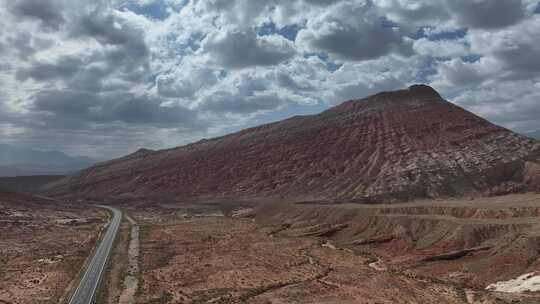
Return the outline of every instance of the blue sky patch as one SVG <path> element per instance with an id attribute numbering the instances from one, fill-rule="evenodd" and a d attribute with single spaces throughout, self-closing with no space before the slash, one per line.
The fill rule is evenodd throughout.
<path id="1" fill-rule="evenodd" d="M 334 62 L 329 56 L 328 54 L 324 53 L 307 53 L 303 55 L 306 58 L 313 57 L 311 56 L 316 56 L 326 64 L 327 70 L 333 72 L 337 70 L 343 66 L 343 64 Z"/>
<path id="2" fill-rule="evenodd" d="M 399 26 L 399 24 L 385 17 L 380 17 L 379 19 L 381 23 L 382 27 L 387 28 L 398 28 Z"/>
<path id="3" fill-rule="evenodd" d="M 295 41 L 298 33 L 300 31 L 301 27 L 295 24 L 293 25 L 288 25 L 282 28 L 277 28 L 275 23 L 271 22 L 268 22 L 256 28 L 257 34 L 263 36 L 267 35 L 278 34 L 291 41 Z"/>
<path id="4" fill-rule="evenodd" d="M 135 14 L 142 15 L 146 17 L 151 19 L 164 20 L 169 16 L 168 6 L 161 1 L 155 1 L 146 5 L 137 5 L 136 3 L 130 2 L 123 6 L 122 9 L 126 9 L 135 13 Z"/>
<path id="5" fill-rule="evenodd" d="M 479 61 L 482 57 L 481 55 L 477 54 L 469 54 L 471 55 L 462 56 L 460 57 L 462 61 L 469 63 L 473 63 Z"/>

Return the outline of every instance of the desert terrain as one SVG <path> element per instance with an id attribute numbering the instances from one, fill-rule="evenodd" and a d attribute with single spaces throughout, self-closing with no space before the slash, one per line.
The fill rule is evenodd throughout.
<path id="1" fill-rule="evenodd" d="M 493 124 L 445 100 L 432 87 L 414 84 L 407 89 L 376 94 L 359 100 L 348 101 L 315 115 L 300 116 L 175 148 L 157 151 L 142 149 L 133 154 L 98 164 L 71 176 L 55 180 L 43 189 L 46 195 L 73 202 L 86 209 L 84 202 L 101 202 L 115 207 L 125 215 L 122 227 L 118 216 L 97 259 L 104 264 L 113 245 L 109 265 L 102 278 L 100 268 L 89 267 L 91 280 L 75 298 L 82 304 L 94 298 L 101 303 L 398 303 L 540 303 L 540 194 L 536 193 L 540 184 L 540 143 Z M 22 255 L 24 262 L 65 260 L 71 255 L 79 267 L 98 236 L 88 219 L 75 219 L 73 213 L 66 231 L 57 221 L 53 231 L 50 219 L 34 226 L 41 230 L 18 232 L 19 241 L 27 237 L 38 241 L 36 250 Z M 71 241 L 80 243 L 64 250 L 77 250 L 72 253 L 49 247 L 60 233 L 77 233 L 78 240 L 63 235 L 60 249 Z M 46 290 L 55 289 L 52 296 L 39 295 L 50 302 L 60 298 L 67 286 L 54 281 L 44 284 Z M 27 296 L 42 289 L 32 286 L 25 293 L 15 288 L 8 289 L 9 297 Z M 75 276 L 75 270 L 62 276 L 62 283 Z M 36 256 L 40 251 L 54 253 L 53 257 Z M 13 282 L 25 276 L 16 276 L 7 281 Z M 40 240 L 40 232 L 50 229 Z M 102 287 L 93 294 L 99 281 Z M 30 278 L 31 283 L 45 280 Z"/>
<path id="2" fill-rule="evenodd" d="M 540 299 L 539 289 L 536 283 L 540 269 L 537 238 L 540 209 L 540 194 L 521 194 L 470 200 L 444 200 L 384 205 L 298 203 L 236 203 L 182 204 L 135 201 L 123 208 L 138 223 L 140 248 L 139 264 L 134 275 L 138 286 L 134 301 L 121 303 L 537 303 Z"/>
<path id="3" fill-rule="evenodd" d="M 100 231 L 107 219 L 107 213 L 96 208 L 63 204 L 56 201 L 24 194 L 18 194 L 0 190 L 0 303 L 7 304 L 61 303 L 69 293 L 74 284 L 85 261 L 91 252 L 99 236 Z"/>

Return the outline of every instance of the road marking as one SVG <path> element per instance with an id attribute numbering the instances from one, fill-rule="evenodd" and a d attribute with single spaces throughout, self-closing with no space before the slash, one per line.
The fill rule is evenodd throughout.
<path id="1" fill-rule="evenodd" d="M 94 297 L 100 280 L 111 250 L 121 222 L 122 214 L 119 210 L 103 205 L 99 205 L 97 206 L 112 211 L 113 216 L 102 240 L 98 246 L 83 276 L 71 298 L 68 304 L 91 304 Z"/>

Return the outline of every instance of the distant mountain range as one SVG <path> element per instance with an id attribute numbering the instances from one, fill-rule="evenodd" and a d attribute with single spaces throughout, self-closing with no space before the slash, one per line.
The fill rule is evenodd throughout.
<path id="1" fill-rule="evenodd" d="M 99 161 L 86 157 L 74 157 L 58 151 L 38 151 L 38 150 L 22 148 L 6 144 L 0 144 L 0 177 L 22 176 L 35 175 L 69 174 L 93 165 Z"/>

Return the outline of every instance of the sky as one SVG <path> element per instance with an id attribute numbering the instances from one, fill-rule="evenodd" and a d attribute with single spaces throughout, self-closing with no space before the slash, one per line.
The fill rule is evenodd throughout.
<path id="1" fill-rule="evenodd" d="M 107 158 L 121 156 L 142 147 L 157 149 L 176 146 L 296 115 L 314 114 L 349 99 L 356 99 L 381 91 L 400 89 L 416 83 L 430 84 L 447 99 L 498 124 L 523 133 L 540 130 L 540 3 L 536 0 L 214 0 L 0 0 L 0 134 L 2 143 L 44 150 L 58 150 L 73 155 Z"/>

